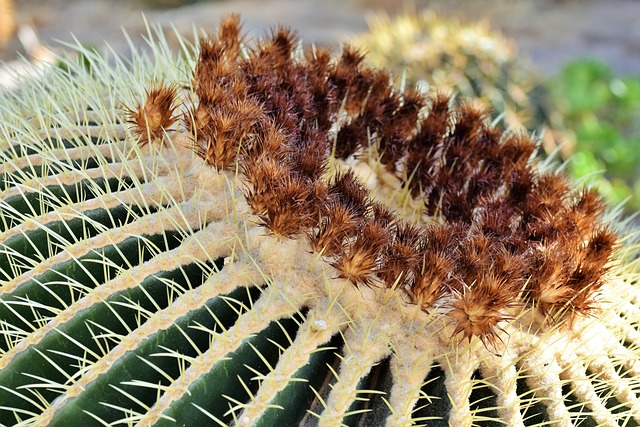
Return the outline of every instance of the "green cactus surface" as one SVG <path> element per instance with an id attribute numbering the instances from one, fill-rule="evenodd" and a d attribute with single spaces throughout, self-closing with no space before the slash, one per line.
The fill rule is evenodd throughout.
<path id="1" fill-rule="evenodd" d="M 593 193 L 581 190 L 534 159 L 532 142 L 524 135 L 504 133 L 490 126 L 483 109 L 470 102 L 455 104 L 439 95 L 392 88 L 388 75 L 360 65 L 361 56 L 347 47 L 336 57 L 319 48 L 305 48 L 283 28 L 248 44 L 239 32 L 236 16 L 223 21 L 218 35 L 172 53 L 160 31 L 150 31 L 148 50 L 132 49 L 130 58 L 104 57 L 94 51 L 74 46 L 83 63 L 71 61 L 0 96 L 0 426 L 203 426 L 207 425 L 434 426 L 640 426 L 640 295 L 633 232 L 607 218 Z M 464 159 L 465 149 L 483 156 Z"/>

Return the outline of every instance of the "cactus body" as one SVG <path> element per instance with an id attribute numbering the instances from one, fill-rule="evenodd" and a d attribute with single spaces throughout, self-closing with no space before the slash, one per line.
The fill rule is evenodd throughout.
<path id="1" fill-rule="evenodd" d="M 487 23 L 464 23 L 452 18 L 439 16 L 429 10 L 416 13 L 407 13 L 394 18 L 381 14 L 374 15 L 369 21 L 369 32 L 362 34 L 353 41 L 367 51 L 369 59 L 374 65 L 391 69 L 408 84 L 420 83 L 428 87 L 441 89 L 448 88 L 463 96 L 481 99 L 492 107 L 495 119 L 500 119 L 506 127 L 517 129 L 524 128 L 542 135 L 545 150 L 550 154 L 561 145 L 566 143 L 565 127 L 561 116 L 551 108 L 546 91 L 539 83 L 529 64 L 520 56 L 514 43 L 499 33 L 490 29 Z"/>
<path id="2" fill-rule="evenodd" d="M 159 33 L 149 55 L 133 51 L 133 62 L 109 61 L 79 47 L 90 66 L 51 71 L 39 81 L 26 82 L 16 92 L 3 94 L 1 115 L 0 328 L 0 425 L 7 425 L 222 425 L 453 425 L 637 425 L 640 421 L 640 334 L 638 327 L 640 300 L 636 276 L 621 249 L 594 299 L 590 316 L 577 313 L 568 322 L 547 322 L 537 306 L 545 301 L 509 306 L 491 334 L 457 330 L 455 306 L 431 305 L 397 286 L 383 286 L 377 276 L 390 274 L 374 265 L 361 282 L 360 264 L 344 262 L 357 248 L 355 243 L 336 259 L 315 250 L 306 238 L 277 235 L 274 211 L 255 212 L 257 189 L 238 168 L 225 166 L 213 140 L 200 147 L 193 123 L 151 129 L 151 114 L 136 116 L 149 126 L 129 130 L 121 102 L 131 103 L 126 88 L 146 88 L 153 81 L 181 82 L 197 66 L 188 45 L 180 58 L 170 52 Z M 428 216 L 395 176 L 373 156 L 347 157 L 327 169 L 354 167 L 381 201 L 417 223 L 438 221 L 438 215 Z M 196 102 L 189 91 L 175 104 L 188 117 Z M 438 301 L 462 299 L 453 290 Z M 348 126 L 336 117 L 334 129 Z"/>

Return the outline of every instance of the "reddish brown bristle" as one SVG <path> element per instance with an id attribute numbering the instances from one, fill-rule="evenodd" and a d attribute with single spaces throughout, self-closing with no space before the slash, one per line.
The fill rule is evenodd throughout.
<path id="1" fill-rule="evenodd" d="M 456 125 L 451 135 L 452 140 L 456 141 L 464 142 L 465 139 L 477 139 L 479 133 L 484 126 L 489 115 L 489 112 L 486 107 L 476 102 L 469 100 L 464 100 L 457 104 L 453 113 L 455 117 L 455 121 Z"/>
<path id="2" fill-rule="evenodd" d="M 313 250 L 328 256 L 333 256 L 338 254 L 345 236 L 353 235 L 358 224 L 356 217 L 348 208 L 335 201 L 330 201 L 320 208 L 320 220 L 316 229 L 309 230 L 308 236 Z"/>
<path id="3" fill-rule="evenodd" d="M 461 339 L 466 339 L 470 341 L 473 336 L 477 336 L 487 345 L 496 346 L 496 341 L 499 340 L 497 333 L 501 322 L 507 320 L 511 317 L 506 310 L 516 302 L 517 291 L 511 287 L 509 283 L 496 277 L 490 273 L 485 273 L 475 282 L 471 284 L 465 284 L 461 290 L 452 292 L 452 300 L 450 309 L 447 313 L 455 322 L 456 326 L 453 335 L 461 335 Z"/>
<path id="4" fill-rule="evenodd" d="M 305 232 L 308 228 L 312 226 L 317 215 L 314 197 L 314 190 L 310 183 L 288 177 L 284 177 L 280 182 L 277 182 L 273 189 L 272 196 L 265 208 L 265 213 L 259 216 L 262 223 L 274 234 L 285 237 L 290 237 Z"/>
<path id="5" fill-rule="evenodd" d="M 604 228 L 594 232 L 589 241 L 586 248 L 585 259 L 586 262 L 593 263 L 603 267 L 608 261 L 611 253 L 617 243 L 617 237 L 611 230 Z"/>
<path id="6" fill-rule="evenodd" d="M 232 14 L 221 21 L 218 32 L 218 38 L 223 46 L 225 55 L 229 60 L 233 60 L 237 59 L 240 53 L 242 42 L 243 44 L 243 38 L 241 31 L 240 16 L 237 14 Z"/>
<path id="7" fill-rule="evenodd" d="M 344 278 L 357 285 L 359 284 L 370 285 L 374 279 L 373 275 L 379 270 L 378 257 L 382 247 L 388 240 L 388 236 L 386 231 L 383 227 L 371 220 L 365 220 L 356 228 L 356 234 L 353 240 L 345 240 L 340 248 L 336 261 L 331 263 L 340 273 L 340 277 Z"/>
<path id="8" fill-rule="evenodd" d="M 329 187 L 329 191 L 332 196 L 355 214 L 361 216 L 366 212 L 369 204 L 368 196 L 368 192 L 356 177 L 352 170 L 345 171 L 347 172 L 337 174 L 332 181 Z"/>
<path id="9" fill-rule="evenodd" d="M 383 222 L 378 221 L 386 230 L 392 227 L 389 240 L 387 244 L 382 251 L 381 267 L 378 274 L 388 287 L 396 287 L 400 289 L 411 286 L 414 278 L 413 274 L 419 266 L 421 259 L 419 250 L 421 243 L 420 230 L 416 227 L 407 223 L 401 223 L 391 224 L 392 220 L 385 215 Z"/>
<path id="10" fill-rule="evenodd" d="M 155 139 L 162 139 L 165 132 L 169 130 L 174 123 L 178 121 L 178 117 L 175 114 L 177 94 L 177 87 L 172 85 L 165 85 L 159 84 L 146 91 L 146 100 L 142 107 L 139 103 L 135 109 L 125 108 L 125 112 L 127 116 L 127 122 L 133 125 L 132 131 L 137 135 L 139 144 L 143 146 Z"/>

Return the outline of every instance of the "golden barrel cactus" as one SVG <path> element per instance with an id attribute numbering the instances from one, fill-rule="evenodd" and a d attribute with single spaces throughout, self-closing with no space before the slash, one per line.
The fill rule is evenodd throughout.
<path id="1" fill-rule="evenodd" d="M 633 250 L 622 227 L 602 219 L 604 207 L 593 192 L 576 188 L 567 178 L 534 161 L 535 143 L 526 136 L 499 131 L 488 123 L 486 109 L 471 101 L 453 103 L 446 95 L 392 87 L 388 73 L 364 65 L 362 53 L 346 45 L 337 57 L 320 48 L 302 47 L 292 32 L 281 27 L 250 44 L 245 41 L 236 15 L 223 20 L 217 33 L 178 55 L 169 51 L 160 31 L 150 43 L 150 55 L 133 50 L 131 62 L 106 59 L 78 47 L 88 64 L 57 69 L 2 96 L 0 143 L 2 188 L 0 207 L 0 425 L 130 425 L 322 425 L 452 425 L 637 425 L 640 420 L 639 295 Z"/>
<path id="2" fill-rule="evenodd" d="M 531 65 L 519 53 L 515 43 L 491 27 L 488 22 L 464 22 L 452 17 L 441 16 L 428 9 L 391 17 L 382 13 L 372 15 L 368 21 L 369 31 L 353 39 L 354 44 L 367 52 L 367 57 L 374 66 L 387 68 L 409 85 L 419 84 L 440 90 L 448 89 L 463 97 L 479 98 L 491 107 L 493 119 L 499 119 L 506 128 L 518 129 L 523 128 L 542 135 L 545 148 L 549 154 L 560 144 L 568 143 L 568 136 L 561 133 L 565 129 L 562 118 L 551 106 L 547 95 Z"/>

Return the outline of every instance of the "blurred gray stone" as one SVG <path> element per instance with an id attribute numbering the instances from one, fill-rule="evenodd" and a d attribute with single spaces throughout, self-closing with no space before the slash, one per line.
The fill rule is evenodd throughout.
<path id="1" fill-rule="evenodd" d="M 135 44 L 144 44 L 141 34 L 146 33 L 143 14 L 150 23 L 173 24 L 181 34 L 193 34 L 193 26 L 213 30 L 222 15 L 234 12 L 241 13 L 246 29 L 254 36 L 261 35 L 274 25 L 281 23 L 296 29 L 305 40 L 335 46 L 350 36 L 367 29 L 365 15 L 385 9 L 390 14 L 404 11 L 403 2 L 395 0 L 276 0 L 198 1 L 175 8 L 158 8 L 142 1 L 109 0 L 16 0 L 20 22 L 33 25 L 44 44 L 56 46 L 55 40 L 72 41 L 71 33 L 83 44 L 100 48 L 106 42 L 117 52 L 125 55 L 128 50 L 127 41 L 120 28 L 125 28 Z M 640 75 L 640 0 L 413 0 L 415 8 L 430 7 L 444 14 L 458 16 L 467 20 L 487 19 L 497 28 L 516 41 L 520 49 L 543 74 L 550 74 L 558 71 L 564 63 L 574 58 L 591 57 L 607 61 L 617 72 Z M 13 39 L 2 59 L 13 59 L 9 53 L 20 49 L 19 43 Z"/>

